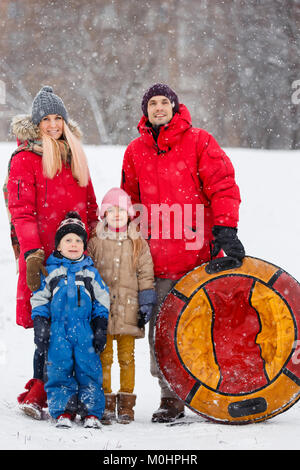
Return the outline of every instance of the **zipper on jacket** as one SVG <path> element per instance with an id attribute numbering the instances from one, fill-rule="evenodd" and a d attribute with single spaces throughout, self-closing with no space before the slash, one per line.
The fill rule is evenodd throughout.
<path id="1" fill-rule="evenodd" d="M 45 182 L 45 202 L 46 204 L 47 196 L 47 179 Z"/>
<path id="2" fill-rule="evenodd" d="M 17 197 L 19 201 L 20 198 L 20 181 L 21 181 L 19 178 L 18 182 L 18 186 Z"/>
<path id="3" fill-rule="evenodd" d="M 80 307 L 81 294 L 80 293 L 80 286 L 77 286 L 77 291 L 78 303 L 78 307 Z"/>

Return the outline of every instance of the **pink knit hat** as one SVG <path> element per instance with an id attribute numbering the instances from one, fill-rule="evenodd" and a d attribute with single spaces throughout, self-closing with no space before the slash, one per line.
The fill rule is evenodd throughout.
<path id="1" fill-rule="evenodd" d="M 103 198 L 101 205 L 100 212 L 100 216 L 103 220 L 105 213 L 107 209 L 113 206 L 117 206 L 124 209 L 128 212 L 129 217 L 134 217 L 135 213 L 130 197 L 125 191 L 120 188 L 112 188 L 107 192 Z"/>

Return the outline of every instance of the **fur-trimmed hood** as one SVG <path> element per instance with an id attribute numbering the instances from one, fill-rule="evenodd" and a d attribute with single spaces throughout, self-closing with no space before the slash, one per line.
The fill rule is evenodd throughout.
<path id="1" fill-rule="evenodd" d="M 17 115 L 12 119 L 10 133 L 16 137 L 19 141 L 23 142 L 27 140 L 39 140 L 40 136 L 39 127 L 33 123 L 30 115 Z M 68 125 L 71 131 L 77 138 L 82 139 L 82 133 L 78 124 L 74 120 L 69 120 Z"/>

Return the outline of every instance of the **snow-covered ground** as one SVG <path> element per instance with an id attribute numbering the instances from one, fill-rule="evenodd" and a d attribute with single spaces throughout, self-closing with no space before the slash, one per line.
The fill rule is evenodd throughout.
<path id="1" fill-rule="evenodd" d="M 16 396 L 24 390 L 24 384 L 32 377 L 33 330 L 26 330 L 15 325 L 15 307 L 16 273 L 12 250 L 10 244 L 6 210 L 3 202 L 0 206 L 0 238 L 1 242 L 0 261 L 0 282 L 1 288 L 0 323 L 0 449 L 41 449 L 90 450 L 157 450 L 250 449 L 300 449 L 299 432 L 300 406 L 297 402 L 290 410 L 262 423 L 241 426 L 216 424 L 206 421 L 191 411 L 186 411 L 193 424 L 182 426 L 171 426 L 151 423 L 151 415 L 159 403 L 159 388 L 149 371 L 149 359 L 147 339 L 136 341 L 136 382 L 137 404 L 135 409 L 136 421 L 127 426 L 118 424 L 104 427 L 100 430 L 85 430 L 78 422 L 69 430 L 55 428 L 51 420 L 35 421 L 23 415 L 17 407 Z M 281 267 L 300 281 L 300 223 L 299 218 L 300 196 L 300 152 L 286 151 L 268 151 L 241 149 L 226 149 L 235 166 L 237 181 L 241 189 L 242 201 L 240 216 L 239 235 L 249 255 L 264 259 Z M 113 146 L 86 146 L 94 186 L 99 204 L 106 190 L 113 186 L 119 186 L 124 147 Z M 15 147 L 14 143 L 1 143 L 0 147 L 2 162 L 0 169 L 0 180 L 4 181 L 9 157 Z M 115 362 L 113 380 L 115 391 L 118 391 L 118 366 Z"/>

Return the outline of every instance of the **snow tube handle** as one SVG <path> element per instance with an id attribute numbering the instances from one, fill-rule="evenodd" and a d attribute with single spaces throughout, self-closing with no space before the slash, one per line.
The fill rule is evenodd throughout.
<path id="1" fill-rule="evenodd" d="M 231 269 L 239 268 L 242 264 L 242 260 L 235 258 L 227 256 L 228 257 L 218 258 L 214 259 L 209 262 L 205 268 L 205 271 L 209 274 L 213 274 Z"/>

